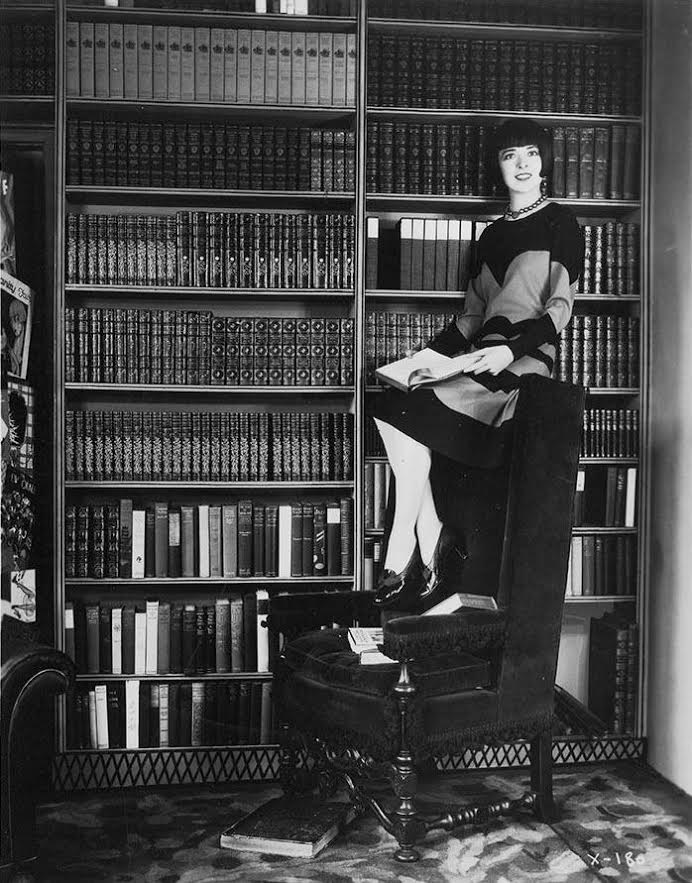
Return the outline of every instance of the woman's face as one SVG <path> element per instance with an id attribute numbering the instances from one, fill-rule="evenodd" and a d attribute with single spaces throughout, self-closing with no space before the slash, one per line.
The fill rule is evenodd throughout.
<path id="1" fill-rule="evenodd" d="M 505 184 L 510 191 L 525 194 L 535 191 L 540 194 L 542 161 L 537 144 L 504 148 L 499 151 L 498 158 L 502 176 Z"/>

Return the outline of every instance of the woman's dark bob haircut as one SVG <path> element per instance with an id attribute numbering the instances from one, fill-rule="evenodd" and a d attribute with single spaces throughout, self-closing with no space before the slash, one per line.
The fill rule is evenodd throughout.
<path id="1" fill-rule="evenodd" d="M 553 163 L 553 142 L 551 134 L 533 120 L 527 118 L 507 119 L 495 129 L 492 140 L 492 150 L 496 166 L 498 151 L 511 147 L 525 146 L 533 143 L 538 147 L 542 161 L 541 172 L 544 177 L 551 181 Z"/>

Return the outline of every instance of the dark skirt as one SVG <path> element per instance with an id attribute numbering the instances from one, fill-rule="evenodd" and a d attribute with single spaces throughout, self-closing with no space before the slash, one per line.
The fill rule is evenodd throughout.
<path id="1" fill-rule="evenodd" d="M 494 468 L 505 462 L 512 435 L 512 421 L 508 420 L 498 425 L 491 425 L 450 408 L 442 402 L 431 389 L 418 389 L 407 393 L 391 388 L 386 388 L 382 392 L 370 393 L 367 398 L 366 412 L 369 416 L 386 422 L 432 450 L 463 464 L 485 468 Z"/>

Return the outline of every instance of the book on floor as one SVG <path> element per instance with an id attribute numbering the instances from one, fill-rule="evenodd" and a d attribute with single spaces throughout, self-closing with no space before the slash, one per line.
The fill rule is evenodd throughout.
<path id="1" fill-rule="evenodd" d="M 478 357 L 475 353 L 467 353 L 452 357 L 448 357 L 428 348 L 424 348 L 411 356 L 391 362 L 376 369 L 376 377 L 381 381 L 395 388 L 405 392 L 421 387 L 431 386 L 436 383 L 462 375 L 471 367 Z"/>
<path id="2" fill-rule="evenodd" d="M 454 593 L 429 609 L 425 611 L 422 615 L 428 616 L 437 615 L 443 615 L 453 613 L 463 608 L 469 608 L 495 610 L 498 609 L 496 600 L 491 596 L 482 595 L 467 593 Z"/>
<path id="3" fill-rule="evenodd" d="M 341 828 L 351 822 L 355 816 L 355 807 L 345 803 L 325 803 L 315 798 L 294 798 L 280 797 L 269 801 L 246 815 L 221 834 L 220 844 L 223 848 L 307 858 L 315 857 L 338 833 Z"/>

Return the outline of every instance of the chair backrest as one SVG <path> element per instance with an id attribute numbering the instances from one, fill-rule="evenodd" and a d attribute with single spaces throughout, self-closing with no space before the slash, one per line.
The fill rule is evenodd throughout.
<path id="1" fill-rule="evenodd" d="M 579 455 L 584 399 L 584 389 L 534 375 L 523 377 L 517 404 L 509 463 L 496 470 L 465 468 L 442 458 L 434 458 L 432 477 L 436 502 L 443 520 L 455 527 L 464 538 L 469 556 L 460 575 L 459 590 L 496 596 L 499 604 L 508 608 L 508 632 L 498 674 L 501 719 L 512 720 L 543 713 L 551 707 L 572 530 L 574 494 Z"/>

